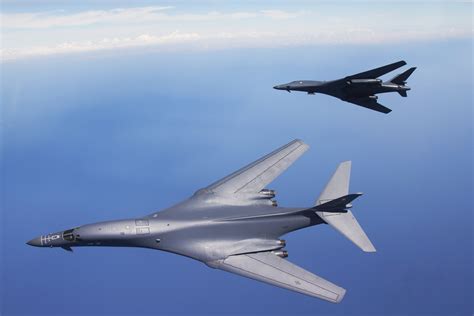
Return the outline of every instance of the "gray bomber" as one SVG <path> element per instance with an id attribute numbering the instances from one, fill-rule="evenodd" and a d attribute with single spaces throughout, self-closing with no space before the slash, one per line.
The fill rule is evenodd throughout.
<path id="1" fill-rule="evenodd" d="M 341 301 L 345 293 L 344 289 L 311 273 L 284 259 L 287 255 L 285 241 L 279 238 L 289 232 L 319 224 L 327 223 L 347 237 L 365 252 L 376 252 L 374 247 L 350 211 L 351 206 L 350 202 L 362 194 L 348 194 L 351 161 L 341 163 L 321 194 L 312 207 L 287 208 L 279 207 L 274 199 L 275 191 L 264 188 L 303 154 L 310 147 L 300 140 L 295 140 L 217 182 L 195 192 L 193 196 L 167 209 L 141 218 L 94 223 L 38 237 L 28 242 L 30 246 L 45 247 L 60 247 L 69 251 L 78 246 L 98 246 L 141 247 L 171 252 L 198 260 L 210 266 L 301 293 L 336 303 Z"/>
<path id="2" fill-rule="evenodd" d="M 403 66 L 406 65 L 406 61 L 399 61 L 388 65 L 339 79 L 330 81 L 322 81 L 300 80 L 275 86 L 273 89 L 291 91 L 302 91 L 311 94 L 320 93 L 329 95 L 351 103 L 383 113 L 390 113 L 390 109 L 378 103 L 376 94 L 391 92 L 398 92 L 402 97 L 406 97 L 410 87 L 406 86 L 406 81 L 411 74 L 415 71 L 416 67 L 413 67 L 385 82 L 378 78 L 383 75 Z"/>

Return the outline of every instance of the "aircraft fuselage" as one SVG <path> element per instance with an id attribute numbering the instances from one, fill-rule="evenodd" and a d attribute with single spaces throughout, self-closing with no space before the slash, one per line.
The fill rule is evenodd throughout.
<path id="1" fill-rule="evenodd" d="M 341 80 L 329 81 L 322 81 L 300 80 L 276 86 L 273 88 L 279 90 L 307 92 L 309 94 L 319 93 L 329 95 L 343 100 L 351 98 L 355 98 L 364 97 L 377 94 L 392 92 L 406 91 L 410 90 L 410 87 L 403 85 L 399 85 L 388 82 L 383 82 L 378 79 L 369 79 L 367 80 L 346 80 L 345 82 L 341 82 Z"/>
<path id="2" fill-rule="evenodd" d="M 247 239 L 252 248 L 247 251 L 273 250 L 283 248 L 284 244 L 280 241 L 280 237 L 292 231 L 319 224 L 324 222 L 315 213 L 303 215 L 294 213 L 305 208 L 287 208 L 267 206 L 221 206 L 206 208 L 197 208 L 194 203 L 191 210 L 184 202 L 176 206 L 143 218 L 110 221 L 88 224 L 67 230 L 40 236 L 28 242 L 29 245 L 41 247 L 61 247 L 69 251 L 72 247 L 95 246 L 128 247 L 140 247 L 166 251 L 190 257 L 200 261 L 207 262 L 224 258 L 231 254 L 245 250 Z M 218 241 L 212 236 L 219 236 Z"/>

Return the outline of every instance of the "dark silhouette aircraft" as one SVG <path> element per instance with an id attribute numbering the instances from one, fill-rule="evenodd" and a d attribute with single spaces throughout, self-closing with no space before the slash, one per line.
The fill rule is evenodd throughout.
<path id="1" fill-rule="evenodd" d="M 406 65 L 406 61 L 398 61 L 398 62 L 335 80 L 329 81 L 321 81 L 301 80 L 275 86 L 273 88 L 278 90 L 295 91 L 302 91 L 311 94 L 320 93 L 329 95 L 351 103 L 383 113 L 390 113 L 390 109 L 378 103 L 376 94 L 391 92 L 398 92 L 402 97 L 406 97 L 410 87 L 406 86 L 406 81 L 411 74 L 415 71 L 416 67 L 413 67 L 398 75 L 389 81 L 383 82 L 379 77 L 394 70 Z"/>

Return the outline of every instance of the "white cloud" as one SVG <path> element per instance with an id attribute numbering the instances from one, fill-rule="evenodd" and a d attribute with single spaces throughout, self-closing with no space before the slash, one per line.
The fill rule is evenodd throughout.
<path id="1" fill-rule="evenodd" d="M 238 47 L 273 47 L 294 45 L 397 42 L 465 37 L 472 38 L 471 16 L 466 10 L 454 9 L 446 13 L 435 8 L 421 15 L 415 9 L 411 15 L 404 10 L 370 10 L 366 7 L 355 6 L 352 10 L 339 10 L 335 15 L 334 8 L 330 10 L 323 7 L 302 10 L 258 9 L 251 11 L 182 11 L 169 6 L 150 6 L 134 8 L 121 8 L 106 10 L 92 10 L 73 13 L 62 11 L 23 13 L 4 13 L 0 15 L 2 22 L 2 47 L 0 51 L 0 61 L 36 56 L 148 47 L 180 49 L 216 49 Z"/>
<path id="2" fill-rule="evenodd" d="M 67 14 L 62 11 L 56 11 L 32 13 L 15 13 L 1 14 L 0 17 L 2 21 L 2 27 L 6 29 L 48 28 L 59 27 L 69 27 L 84 26 L 94 24 L 121 23 L 127 23 L 136 22 L 141 23 L 159 18 L 162 14 L 159 12 L 173 8 L 169 6 L 159 7 L 153 7 L 146 7 L 130 8 L 124 9 L 120 8 L 108 10 L 101 10 L 87 11 L 71 14 Z"/>
<path id="3" fill-rule="evenodd" d="M 226 12 L 212 11 L 205 13 L 183 13 L 169 14 L 165 13 L 175 7 L 170 6 L 152 6 L 148 7 L 126 8 L 120 8 L 108 10 L 94 10 L 68 14 L 63 11 L 55 11 L 32 13 L 16 13 L 0 14 L 0 18 L 5 29 L 21 29 L 65 27 L 71 27 L 84 26 L 96 24 L 107 24 L 140 23 L 180 21 L 213 21 L 230 19 L 237 20 L 257 18 L 260 17 L 274 19 L 284 19 L 295 18 L 299 16 L 302 12 L 290 12 L 279 10 L 264 10 L 253 12 Z"/>
<path id="4" fill-rule="evenodd" d="M 130 48 L 144 46 L 174 44 L 179 44 L 199 40 L 200 36 L 196 33 L 182 33 L 177 31 L 167 35 L 161 36 L 155 36 L 147 34 L 143 34 L 133 38 L 128 37 L 120 38 L 107 38 L 97 41 L 65 42 L 52 46 L 40 46 L 30 47 L 26 49 L 4 49 L 0 50 L 0 60 L 9 60 L 34 56 L 40 56 L 71 53 L 89 52 L 93 51 L 126 48 Z"/>
<path id="5" fill-rule="evenodd" d="M 165 35 L 159 36 L 144 34 L 134 37 L 121 37 L 105 38 L 94 41 L 72 41 L 50 46 L 37 46 L 18 49 L 0 49 L 0 61 L 7 61 L 29 57 L 88 52 L 145 47 L 175 49 L 222 49 L 240 47 L 278 47 L 299 45 L 332 44 L 359 44 L 390 43 L 404 41 L 414 41 L 423 38 L 427 40 L 432 39 L 443 39 L 470 36 L 463 31 L 451 29 L 441 33 L 437 32 L 428 33 L 415 31 L 401 34 L 395 33 L 388 35 L 373 29 L 363 28 L 350 28 L 343 31 L 326 30 L 318 33 L 286 33 L 266 31 L 252 32 L 217 32 L 212 34 L 188 33 L 176 31 Z"/>
<path id="6" fill-rule="evenodd" d="M 287 19 L 296 18 L 304 14 L 304 12 L 303 11 L 293 12 L 289 12 L 281 10 L 261 10 L 261 12 L 265 18 L 266 17 L 276 19 Z"/>

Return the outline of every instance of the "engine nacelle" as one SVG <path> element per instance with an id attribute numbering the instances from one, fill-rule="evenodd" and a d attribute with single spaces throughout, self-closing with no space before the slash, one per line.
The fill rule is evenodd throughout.
<path id="1" fill-rule="evenodd" d="M 277 201 L 275 200 L 271 200 L 272 204 L 273 207 L 277 207 L 278 205 Z"/>
<path id="2" fill-rule="evenodd" d="M 275 190 L 267 189 L 263 189 L 258 193 L 261 195 L 266 198 L 272 198 L 276 196 L 276 192 Z"/>
<path id="3" fill-rule="evenodd" d="M 278 250 L 276 251 L 272 251 L 273 254 L 278 256 L 282 258 L 284 258 L 288 257 L 288 252 L 285 250 Z"/>
<path id="4" fill-rule="evenodd" d="M 347 81 L 347 84 L 351 85 L 354 84 L 366 85 L 373 86 L 371 85 L 377 86 L 383 83 L 381 79 L 351 79 Z"/>

